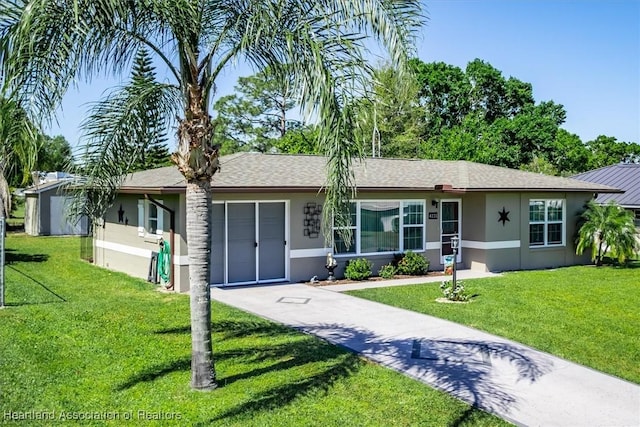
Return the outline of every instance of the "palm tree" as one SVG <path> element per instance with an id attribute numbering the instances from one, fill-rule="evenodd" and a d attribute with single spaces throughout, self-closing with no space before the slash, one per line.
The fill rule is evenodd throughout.
<path id="1" fill-rule="evenodd" d="M 30 178 L 30 173 L 36 162 L 41 136 L 37 129 L 28 118 L 24 110 L 15 102 L 5 98 L 0 98 L 0 218 L 5 218 L 9 216 L 11 208 L 11 194 L 8 181 L 10 175 L 19 174 L 18 182 L 26 184 Z"/>
<path id="2" fill-rule="evenodd" d="M 96 161 L 84 171 L 103 180 L 94 182 L 109 190 L 116 190 L 121 181 L 107 177 L 122 177 L 129 168 L 118 155 L 118 146 L 137 134 L 132 110 L 146 99 L 156 99 L 158 111 L 168 120 L 177 116 L 177 150 L 171 158 L 186 179 L 187 227 L 190 284 L 192 339 L 192 388 L 208 391 L 216 387 L 211 342 L 209 282 L 211 229 L 211 180 L 218 168 L 218 149 L 211 144 L 213 130 L 209 112 L 218 76 L 236 61 L 244 61 L 258 72 L 268 68 L 276 77 L 285 78 L 291 74 L 305 117 L 315 117 L 320 127 L 319 143 L 327 157 L 326 219 L 333 213 L 338 224 L 348 223 L 348 200 L 353 187 L 352 158 L 361 151 L 354 142 L 352 117 L 346 106 L 351 98 L 363 90 L 371 69 L 366 57 L 372 42 L 385 48 L 394 64 L 404 65 L 421 18 L 419 0 L 284 0 L 268 1 L 246 0 L 73 0 L 54 2 L 42 0 L 0 0 L 0 45 L 3 70 L 16 95 L 35 114 L 49 115 L 59 104 L 67 88 L 78 78 L 89 79 L 98 72 L 111 71 L 119 75 L 126 71 L 139 48 L 146 48 L 167 68 L 173 81 L 167 83 L 149 82 L 123 99 L 118 113 L 106 119 L 102 129 L 93 128 L 89 157 Z M 104 209 L 110 198 L 95 195 L 92 200 L 100 199 Z"/>
<path id="3" fill-rule="evenodd" d="M 24 111 L 16 102 L 0 97 L 0 220 L 9 217 L 11 210 L 11 193 L 8 181 L 8 175 L 21 175 L 18 182 L 26 184 L 30 177 L 30 172 L 36 162 L 41 136 Z M 5 301 L 5 291 L 4 274 L 0 274 L 0 308 L 4 307 Z M 0 242 L 1 249 L 0 260 L 4 261 L 4 242 Z M 4 221 L 0 221 L 0 226 L 5 227 Z M 4 240 L 4 228 L 0 234 Z M 0 269 L 4 269 L 4 265 L 0 265 Z"/>
<path id="4" fill-rule="evenodd" d="M 592 200 L 587 203 L 587 207 L 581 216 L 583 222 L 579 229 L 578 233 L 576 253 L 580 256 L 586 248 L 591 250 L 592 259 L 597 266 L 601 266 L 604 255 L 609 253 L 620 262 L 632 257 L 640 250 L 636 236 L 637 232 L 634 222 L 634 215 L 629 211 L 624 209 L 614 202 L 603 205 L 598 204 Z"/>

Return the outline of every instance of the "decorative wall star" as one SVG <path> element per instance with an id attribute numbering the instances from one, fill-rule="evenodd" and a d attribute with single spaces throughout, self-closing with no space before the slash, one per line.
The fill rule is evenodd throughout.
<path id="1" fill-rule="evenodd" d="M 508 216 L 510 212 L 511 211 L 506 211 L 505 207 L 503 206 L 503 210 L 498 212 L 500 217 L 498 220 L 498 222 L 502 222 L 503 226 L 504 227 L 507 221 L 511 221 L 510 220 Z"/>

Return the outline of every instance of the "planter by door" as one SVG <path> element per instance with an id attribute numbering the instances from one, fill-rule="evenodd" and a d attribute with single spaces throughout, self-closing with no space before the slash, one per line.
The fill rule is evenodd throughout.
<path id="1" fill-rule="evenodd" d="M 224 204 L 214 204 L 213 209 L 212 273 L 211 282 L 215 284 L 246 284 L 276 282 L 286 280 L 286 202 L 228 202 Z"/>

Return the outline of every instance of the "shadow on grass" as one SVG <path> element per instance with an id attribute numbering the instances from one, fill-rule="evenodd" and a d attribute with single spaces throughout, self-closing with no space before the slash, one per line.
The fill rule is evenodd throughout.
<path id="1" fill-rule="evenodd" d="M 5 264 L 8 265 L 16 263 L 22 263 L 45 262 L 49 259 L 49 255 L 45 254 L 29 254 L 18 252 L 12 249 L 5 249 Z"/>
<path id="2" fill-rule="evenodd" d="M 357 355 L 337 348 L 325 342 L 287 327 L 262 321 L 224 321 L 212 323 L 213 330 L 224 334 L 224 339 L 233 338 L 260 338 L 263 343 L 265 337 L 272 337 L 269 344 L 242 347 L 214 353 L 215 362 L 237 359 L 239 367 L 245 364 L 254 365 L 246 371 L 226 377 L 218 377 L 219 387 L 226 387 L 239 381 L 255 378 L 268 374 L 287 371 L 299 367 L 307 366 L 312 373 L 305 376 L 294 374 L 289 376 L 290 380 L 283 384 L 279 381 L 278 385 L 254 396 L 251 401 L 241 403 L 228 409 L 221 414 L 205 423 L 205 425 L 226 418 L 253 412 L 266 411 L 289 403 L 299 396 L 315 391 L 326 391 L 337 381 L 354 373 L 362 363 Z M 184 358 L 179 360 L 150 367 L 117 387 L 116 391 L 122 391 L 133 387 L 140 383 L 154 381 L 173 372 L 190 370 L 190 358 Z M 189 327 L 159 330 L 157 334 L 185 333 L 189 332 Z"/>
<path id="3" fill-rule="evenodd" d="M 390 339 L 367 329 L 338 324 L 322 324 L 301 328 L 302 331 L 359 354 L 372 361 L 400 372 L 467 402 L 472 407 L 456 415 L 449 425 L 464 425 L 474 418 L 480 409 L 507 417 L 521 403 L 503 382 L 503 374 L 514 375 L 518 381 L 536 382 L 553 368 L 553 361 L 544 355 L 519 345 L 491 340 L 404 338 Z M 302 377 L 293 376 L 284 384 L 280 383 L 253 395 L 251 401 L 240 402 L 200 425 L 206 425 L 237 417 L 250 417 L 252 413 L 265 412 L 290 403 L 300 396 L 316 391 L 328 392 L 335 383 L 354 374 L 362 363 L 357 354 L 338 350 L 332 345 L 309 336 L 303 336 L 283 343 L 278 340 L 283 334 L 295 334 L 294 330 L 280 325 L 257 321 L 225 321 L 213 323 L 213 329 L 230 337 L 246 338 L 272 336 L 271 344 L 241 347 L 213 354 L 216 361 L 230 360 L 249 365 L 255 362 L 259 366 L 231 376 L 218 378 L 219 386 L 224 387 L 240 381 L 276 372 L 300 371 L 294 368 L 313 365 L 312 372 Z M 187 359 L 176 363 L 156 366 L 127 382 L 120 389 L 131 387 L 140 381 L 152 381 L 175 370 L 189 370 Z M 188 333 L 188 328 L 176 328 L 156 333 Z M 270 385 L 266 379 L 262 385 Z"/>
<path id="4" fill-rule="evenodd" d="M 115 388 L 116 391 L 124 391 L 140 383 L 148 382 L 152 382 L 166 375 L 176 372 L 189 370 L 191 366 L 191 358 L 182 358 L 173 361 L 153 366 L 148 369 L 137 374 L 124 383 Z"/>
<path id="5" fill-rule="evenodd" d="M 55 300 L 51 301 L 33 302 L 11 303 L 6 303 L 7 306 L 12 306 L 35 305 L 56 303 L 67 302 L 65 298 L 61 296 L 51 289 L 46 285 L 40 281 L 29 275 L 21 271 L 10 265 L 7 265 L 6 267 L 19 274 L 23 276 L 33 283 L 39 286 L 43 289 L 49 294 L 55 297 Z"/>
<path id="6" fill-rule="evenodd" d="M 211 323 L 212 329 L 212 333 L 220 333 L 224 335 L 224 339 L 236 338 L 240 338 L 248 336 L 267 336 L 275 334 L 284 335 L 292 335 L 299 334 L 295 330 L 287 327 L 276 324 L 271 324 L 264 321 L 236 321 L 227 320 L 218 322 L 214 321 Z M 187 334 L 191 332 L 191 326 L 184 326 L 173 328 L 164 329 L 154 332 L 157 334 Z"/>

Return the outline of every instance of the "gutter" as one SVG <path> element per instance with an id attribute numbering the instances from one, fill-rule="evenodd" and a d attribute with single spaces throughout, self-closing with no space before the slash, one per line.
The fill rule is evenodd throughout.
<path id="1" fill-rule="evenodd" d="M 152 197 L 145 193 L 144 197 L 156 206 L 169 213 L 170 217 L 169 241 L 170 249 L 170 278 L 169 285 L 165 288 L 169 290 L 174 290 L 175 281 L 174 280 L 174 267 L 175 259 L 174 255 L 175 251 L 175 244 L 174 246 L 175 238 L 175 211 L 160 203 Z"/>

